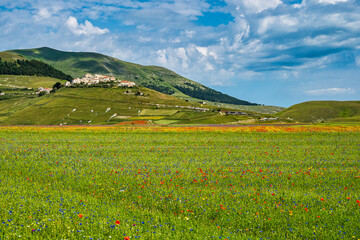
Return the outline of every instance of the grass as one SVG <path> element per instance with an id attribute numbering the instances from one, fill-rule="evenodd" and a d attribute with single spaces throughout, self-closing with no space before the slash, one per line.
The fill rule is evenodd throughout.
<path id="1" fill-rule="evenodd" d="M 0 52 L 0 57 L 2 60 L 3 61 L 12 62 L 18 60 L 18 59 L 23 60 L 24 58 L 15 53 L 7 52 Z"/>
<path id="2" fill-rule="evenodd" d="M 170 120 L 166 119 L 168 120 L 158 120 L 153 122 L 156 124 L 162 124 L 166 125 L 173 124 L 179 122 L 178 120 Z"/>
<path id="3" fill-rule="evenodd" d="M 0 123 L 5 122 L 6 119 L 19 111 L 21 111 L 27 107 L 32 105 L 36 103 L 42 99 L 36 97 L 32 98 L 28 97 L 11 97 L 13 98 L 5 99 L 0 101 Z"/>
<path id="4" fill-rule="evenodd" d="M 360 194 L 359 161 L 360 128 L 356 126 L 339 127 L 333 126 L 321 127 L 302 127 L 206 128 L 180 128 L 52 127 L 45 128 L 23 127 L 0 128 L 1 167 L 0 172 L 0 239 L 30 238 L 35 239 L 123 239 L 128 236 L 132 239 L 267 239 L 359 239 Z"/>
<path id="5" fill-rule="evenodd" d="M 0 87 L 7 88 L 32 88 L 36 90 L 40 87 L 48 88 L 52 88 L 53 86 L 56 82 L 60 82 L 64 85 L 66 81 L 48 77 L 25 76 L 19 75 L 0 75 Z"/>
<path id="6" fill-rule="evenodd" d="M 283 107 L 275 106 L 259 105 L 255 106 L 247 105 L 238 105 L 222 103 L 208 101 L 206 102 L 210 105 L 216 106 L 221 109 L 223 108 L 239 110 L 251 112 L 255 113 L 268 114 L 275 114 L 284 110 L 286 109 Z"/>
<path id="7" fill-rule="evenodd" d="M 144 109 L 138 114 L 141 116 L 168 116 L 176 114 L 176 113 L 180 111 L 177 110 L 173 110 L 161 109 Z"/>
<path id="8" fill-rule="evenodd" d="M 350 121 L 359 122 L 360 114 L 360 101 L 311 101 L 297 104 L 286 109 L 278 114 L 284 118 L 291 118 L 301 122 L 317 122 L 328 121 L 341 122 L 345 121 L 348 122 Z"/>
<path id="9" fill-rule="evenodd" d="M 160 120 L 164 118 L 166 118 L 166 116 L 140 116 L 138 117 L 131 117 L 131 120 Z"/>
<path id="10" fill-rule="evenodd" d="M 239 119 L 242 117 L 221 116 L 218 112 L 210 110 L 206 112 L 196 112 L 196 110 L 187 109 L 187 107 L 201 107 L 200 103 L 194 103 L 168 95 L 143 87 L 137 87 L 131 90 L 134 92 L 140 91 L 144 93 L 144 96 L 137 96 L 133 94 L 125 94 L 127 89 L 119 88 L 105 88 L 93 87 L 91 88 L 62 88 L 55 93 L 40 97 L 31 94 L 33 90 L 10 89 L 4 90 L 6 94 L 0 102 L 0 125 L 84 125 L 115 124 L 132 120 L 154 120 L 152 123 L 167 124 L 179 123 L 184 124 L 228 123 Z M 39 83 L 40 79 L 35 81 Z M 164 120 L 160 122 L 155 120 Z"/>
<path id="11" fill-rule="evenodd" d="M 0 106 L 4 106 L 4 110 L 7 111 L 7 118 L 2 120 L 2 124 L 9 125 L 58 125 L 62 123 L 73 124 L 102 124 L 107 123 L 112 115 L 116 114 L 120 116 L 137 116 L 139 111 L 145 108 L 156 108 L 155 103 L 159 103 L 189 105 L 189 103 L 179 99 L 144 88 L 137 88 L 145 93 L 145 96 L 139 96 L 123 94 L 126 90 L 122 89 L 102 88 L 67 88 L 58 90 L 57 93 L 35 98 L 31 104 L 27 104 L 30 100 L 26 101 L 24 100 L 25 104 L 21 104 L 22 108 L 18 107 L 15 112 L 10 112 L 6 110 L 7 106 L 18 103 L 14 100 L 6 100 L 0 101 Z M 124 121 L 127 119 L 113 119 L 113 121 Z M 154 105 L 149 104 L 154 101 Z"/>

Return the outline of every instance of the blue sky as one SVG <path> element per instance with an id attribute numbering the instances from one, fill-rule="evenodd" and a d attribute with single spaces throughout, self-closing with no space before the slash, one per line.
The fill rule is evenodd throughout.
<path id="1" fill-rule="evenodd" d="M 101 1 L 83 0 L 60 1 L 56 0 L 0 0 L 0 50 L 32 48 L 46 46 L 67 51 L 91 51 L 105 54 L 127 61 L 148 65 L 158 65 L 166 67 L 186 77 L 238 98 L 262 104 L 282 106 L 286 107 L 300 102 L 314 100 L 360 100 L 360 0 L 174 0 L 170 1 L 162 0 L 105 0 Z"/>

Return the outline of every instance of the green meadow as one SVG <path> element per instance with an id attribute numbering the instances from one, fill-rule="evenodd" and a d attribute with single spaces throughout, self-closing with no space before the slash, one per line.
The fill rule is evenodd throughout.
<path id="1" fill-rule="evenodd" d="M 218 239 L 360 239 L 360 233 L 360 132 L 331 130 L 316 131 L 299 128 L 282 128 L 278 131 L 268 131 L 264 128 L 211 128 L 205 129 L 185 128 L 49 127 L 0 127 L 0 239 L 128 239 Z"/>

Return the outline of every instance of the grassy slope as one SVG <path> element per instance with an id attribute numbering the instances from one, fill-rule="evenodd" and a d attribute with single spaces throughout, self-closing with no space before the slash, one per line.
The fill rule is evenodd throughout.
<path id="1" fill-rule="evenodd" d="M 43 61 L 68 74 L 74 77 L 80 77 L 87 73 L 96 73 L 109 74 L 127 80 L 133 81 L 153 89 L 166 93 L 169 91 L 173 91 L 178 96 L 188 97 L 175 87 L 184 87 L 192 89 L 192 86 L 195 86 L 201 90 L 211 92 L 212 90 L 203 85 L 185 78 L 165 68 L 154 66 L 144 66 L 123 61 L 107 56 L 95 53 L 81 52 L 65 52 L 47 48 L 37 48 L 39 49 L 19 50 L 7 51 L 9 52 L 19 54 L 29 59 L 37 59 Z M 249 104 L 245 100 L 242 104 Z M 221 93 L 219 96 L 224 97 Z"/>
<path id="2" fill-rule="evenodd" d="M 56 82 L 60 82 L 64 84 L 66 82 L 65 80 L 61 80 L 49 77 L 24 76 L 20 75 L 0 75 L 0 88 L 10 88 L 14 87 L 21 88 L 32 88 L 36 89 L 39 87 L 51 88 Z"/>
<path id="3" fill-rule="evenodd" d="M 138 87 L 131 89 L 134 94 L 137 91 L 142 91 L 146 96 L 136 96 L 133 94 L 123 94 L 127 89 L 120 88 L 116 89 L 110 88 L 64 88 L 53 94 L 40 97 L 34 94 L 38 87 L 50 87 L 59 80 L 47 77 L 16 76 L 4 75 L 0 75 L 0 90 L 5 93 L 5 96 L 0 96 L 0 125 L 57 125 L 62 123 L 73 124 L 110 124 L 140 120 L 145 121 L 151 120 L 152 123 L 165 124 L 191 124 L 224 123 L 235 122 L 244 118 L 241 116 L 222 116 L 217 112 L 212 112 L 212 109 L 217 109 L 217 107 L 190 102 L 176 97 L 168 95 L 143 87 Z M 181 106 L 189 106 L 210 108 L 211 110 L 207 112 L 197 112 L 194 110 L 183 108 L 177 108 L 176 105 Z M 110 119 L 114 114 L 118 114 L 115 118 Z M 111 108 L 111 110 L 106 112 L 106 108 Z M 155 105 L 160 103 L 160 107 Z"/>
<path id="4" fill-rule="evenodd" d="M 296 120 L 302 122 L 317 122 L 321 121 L 344 122 L 356 122 L 360 121 L 360 101 L 313 101 L 297 104 L 292 106 L 279 113 L 280 117 L 286 118 L 288 117 Z"/>
<path id="5" fill-rule="evenodd" d="M 194 110 L 176 108 L 175 106 L 200 106 L 200 104 L 194 104 L 178 98 L 157 92 L 153 90 L 142 87 L 136 87 L 133 91 L 142 91 L 146 96 L 140 96 L 125 94 L 126 89 L 118 88 L 64 88 L 59 90 L 54 94 L 38 97 L 9 99 L 0 101 L 0 124 L 5 125 L 48 125 L 71 124 L 110 124 L 140 120 L 151 120 L 155 123 L 228 123 L 238 119 L 238 117 L 222 116 L 216 112 L 194 112 Z M 167 105 L 167 107 L 162 106 L 160 110 L 155 104 Z M 116 113 L 117 117 L 110 118 Z"/>
<path id="6" fill-rule="evenodd" d="M 0 91 L 6 94 L 0 97 L 0 124 L 12 124 L 13 122 L 8 120 L 13 116 L 24 109 L 29 107 L 38 102 L 43 99 L 38 97 L 34 94 L 38 87 L 52 87 L 56 82 L 60 82 L 64 83 L 65 81 L 48 77 L 21 76 L 7 75 L 0 75 Z M 25 114 L 22 116 L 26 116 L 29 114 Z"/>
<path id="7" fill-rule="evenodd" d="M 0 59 L 1 57 L 2 61 L 6 61 L 11 62 L 18 60 L 16 59 L 21 59 L 21 60 L 25 58 L 15 53 L 9 52 L 0 52 Z"/>
<path id="8" fill-rule="evenodd" d="M 205 102 L 209 104 L 209 105 L 220 106 L 217 108 L 223 109 L 221 108 L 226 108 L 239 110 L 252 112 L 266 114 L 275 114 L 281 111 L 285 110 L 285 108 L 283 107 L 276 106 L 256 105 L 236 105 L 232 104 L 218 103 L 207 101 Z"/>
<path id="9" fill-rule="evenodd" d="M 149 89 L 142 88 L 138 89 L 149 95 L 143 97 L 124 94 L 125 89 L 91 88 L 66 88 L 58 91 L 54 94 L 39 97 L 39 101 L 20 110 L 11 115 L 3 124 L 53 124 L 67 123 L 70 124 L 87 124 L 91 120 L 93 124 L 105 123 L 113 114 L 136 116 L 137 112 L 145 107 L 150 108 L 156 107 L 147 104 L 151 102 L 164 103 L 172 102 L 178 104 L 180 100 L 173 97 L 158 93 Z M 106 113 L 106 108 L 112 109 Z M 185 100 L 182 104 L 186 104 Z"/>

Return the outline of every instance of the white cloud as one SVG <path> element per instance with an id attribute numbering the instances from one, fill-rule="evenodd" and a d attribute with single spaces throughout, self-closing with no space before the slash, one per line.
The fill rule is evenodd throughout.
<path id="1" fill-rule="evenodd" d="M 168 9 L 171 11 L 183 16 L 187 17 L 198 16 L 202 15 L 202 10 L 208 7 L 208 4 L 204 3 L 203 1 L 183 0 L 176 0 L 171 3 L 160 3 L 158 6 L 161 8 Z"/>
<path id="2" fill-rule="evenodd" d="M 171 43 L 180 43 L 181 42 L 180 38 L 176 38 L 172 40 L 171 39 Z"/>
<path id="3" fill-rule="evenodd" d="M 293 4 L 293 6 L 292 4 L 293 8 L 299 9 L 305 7 L 306 2 L 304 0 L 302 3 L 298 4 Z"/>
<path id="4" fill-rule="evenodd" d="M 44 8 L 40 8 L 38 14 L 34 17 L 38 20 L 42 19 L 46 19 L 50 17 L 51 17 L 51 15 L 49 11 L 47 10 L 49 9 Z"/>
<path id="5" fill-rule="evenodd" d="M 195 31 L 185 30 L 185 35 L 189 38 L 193 38 L 193 37 L 195 33 Z"/>
<path id="6" fill-rule="evenodd" d="M 78 22 L 76 18 L 72 16 L 70 16 L 67 21 L 66 24 L 66 25 L 72 33 L 76 34 L 77 35 L 83 35 L 81 34 L 87 35 L 104 34 L 109 32 L 109 30 L 107 28 L 101 29 L 98 27 L 93 26 L 92 23 L 87 20 L 86 19 L 85 24 L 78 24 Z"/>
<path id="7" fill-rule="evenodd" d="M 354 94 L 355 92 L 355 90 L 351 88 L 328 88 L 326 89 L 321 89 L 309 90 L 304 92 L 305 94 L 313 96 L 330 95 L 335 95 L 350 94 Z"/>
<path id="8" fill-rule="evenodd" d="M 186 50 L 185 48 L 177 48 L 179 49 L 175 49 L 175 53 L 177 57 L 181 60 L 182 67 L 183 69 L 187 69 L 188 67 L 188 61 L 189 59 L 187 55 Z"/>
<path id="9" fill-rule="evenodd" d="M 347 2 L 350 0 L 318 0 L 319 3 L 326 4 L 331 4 L 335 5 L 334 4 Z"/>
<path id="10" fill-rule="evenodd" d="M 237 10 L 241 9 L 239 6 L 241 5 L 245 7 L 248 11 L 256 13 L 259 13 L 267 9 L 273 9 L 277 8 L 278 5 L 282 4 L 282 1 L 280 0 L 228 0 L 228 2 L 230 2 L 236 5 L 237 5 Z"/>
<path id="11" fill-rule="evenodd" d="M 211 71 L 215 69 L 213 65 L 209 63 L 205 63 L 205 70 L 207 71 Z"/>
<path id="12" fill-rule="evenodd" d="M 167 66 L 168 62 L 167 55 L 166 57 L 167 51 L 164 49 L 160 49 L 162 50 L 158 50 L 156 53 L 157 57 L 157 61 L 163 66 Z"/>
<path id="13" fill-rule="evenodd" d="M 276 16 L 272 16 L 264 18 L 261 22 L 258 31 L 259 35 L 265 33 L 270 30 L 272 31 L 276 31 L 281 32 L 279 31 L 288 32 L 292 32 L 297 31 L 296 27 L 299 23 L 297 18 L 291 17 L 291 16 L 287 14 L 287 15 Z"/>
<path id="14" fill-rule="evenodd" d="M 208 56 L 208 48 L 206 47 L 196 47 L 196 48 L 202 55 L 207 56 Z"/>
<path id="15" fill-rule="evenodd" d="M 151 38 L 147 37 L 140 36 L 138 39 L 140 42 L 150 42 L 151 40 Z"/>
<path id="16" fill-rule="evenodd" d="M 318 46 L 324 46 L 324 44 L 328 44 L 334 41 L 330 41 L 335 39 L 334 38 L 333 36 L 323 35 L 317 35 L 319 36 L 311 37 L 307 37 L 304 39 L 304 43 L 307 45 Z"/>

